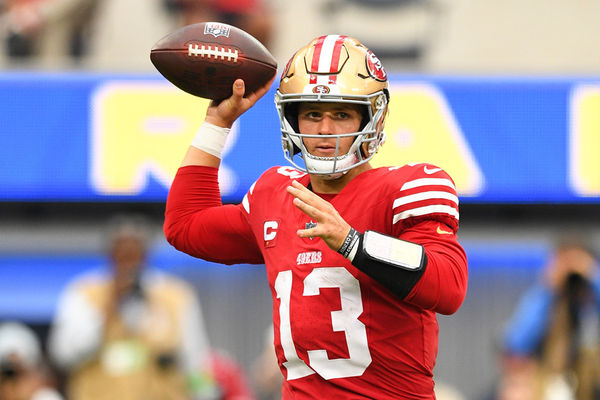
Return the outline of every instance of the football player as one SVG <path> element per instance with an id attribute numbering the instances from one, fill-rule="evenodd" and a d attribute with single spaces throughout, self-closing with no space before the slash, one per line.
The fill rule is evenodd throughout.
<path id="1" fill-rule="evenodd" d="M 427 163 L 373 169 L 369 162 L 384 140 L 384 126 L 389 100 L 387 74 L 376 56 L 354 38 L 332 34 L 315 39 L 295 53 L 283 72 L 275 100 L 280 119 L 284 155 L 294 167 L 278 165 L 267 170 L 250 188 L 240 205 L 222 205 L 217 178 L 222 150 L 227 133 L 235 120 L 269 90 L 271 82 L 244 99 L 244 81 L 234 81 L 232 97 L 209 107 L 206 118 L 186 154 L 168 195 L 164 231 L 170 243 L 180 250 L 197 257 L 226 264 L 245 263 L 265 264 L 273 301 L 274 344 L 283 379 L 283 399 L 434 399 L 433 370 L 437 354 L 438 332 L 436 313 L 452 314 L 460 307 L 467 290 L 467 259 L 456 235 L 459 221 L 458 200 L 453 180 L 443 169 Z"/>

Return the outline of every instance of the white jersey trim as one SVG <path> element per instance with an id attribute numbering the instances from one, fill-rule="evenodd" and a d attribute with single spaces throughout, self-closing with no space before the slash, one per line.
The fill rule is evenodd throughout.
<path id="1" fill-rule="evenodd" d="M 446 186 L 451 188 L 455 191 L 457 191 L 452 181 L 448 179 L 442 178 L 421 178 L 406 182 L 401 188 L 400 191 L 425 186 L 432 186 L 430 185 L 439 186 Z"/>
<path id="2" fill-rule="evenodd" d="M 251 186 L 249 190 L 245 195 L 242 201 L 242 205 L 245 210 L 249 215 L 250 213 L 250 206 L 248 198 L 248 194 L 252 194 L 256 183 L 255 181 Z"/>
<path id="3" fill-rule="evenodd" d="M 422 207 L 414 208 L 404 211 L 394 215 L 393 220 L 394 224 L 401 220 L 407 219 L 407 218 L 419 216 L 436 213 L 443 213 L 448 214 L 459 220 L 459 214 L 456 208 L 451 206 L 443 205 L 431 205 Z"/>
<path id="4" fill-rule="evenodd" d="M 398 198 L 393 202 L 393 208 L 394 208 L 414 202 L 425 200 L 442 199 L 450 200 L 458 206 L 459 202 L 458 197 L 452 193 L 440 191 L 429 191 L 427 192 L 422 192 Z"/>

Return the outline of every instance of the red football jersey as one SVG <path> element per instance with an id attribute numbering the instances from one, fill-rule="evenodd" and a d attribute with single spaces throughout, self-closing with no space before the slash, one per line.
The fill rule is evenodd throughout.
<path id="1" fill-rule="evenodd" d="M 323 195 L 349 224 L 359 231 L 372 230 L 424 245 L 428 261 L 425 273 L 405 299 L 400 299 L 329 247 L 319 238 L 299 238 L 295 232 L 314 222 L 292 204 L 293 197 L 285 191 L 293 179 L 305 185 L 309 185 L 309 176 L 289 167 L 274 167 L 265 172 L 252 186 L 241 205 L 216 207 L 215 203 L 203 206 L 203 212 L 192 212 L 190 204 L 198 204 L 198 195 L 182 189 L 197 185 L 201 172 L 181 168 L 169 195 L 165 232 L 175 246 L 191 254 L 215 261 L 264 263 L 273 297 L 274 344 L 284 378 L 283 399 L 311 399 L 328 397 L 338 399 L 434 399 L 433 370 L 437 353 L 438 326 L 435 313 L 454 313 L 466 295 L 467 277 L 466 257 L 456 238 L 458 223 L 458 200 L 453 182 L 443 170 L 429 164 L 415 164 L 397 168 L 376 168 L 358 175 L 337 195 Z M 201 247 L 194 244 L 205 240 Z"/>

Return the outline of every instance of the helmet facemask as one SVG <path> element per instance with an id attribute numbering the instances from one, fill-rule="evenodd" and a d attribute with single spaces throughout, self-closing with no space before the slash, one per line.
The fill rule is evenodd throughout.
<path id="1" fill-rule="evenodd" d="M 337 178 L 356 166 L 366 163 L 372 158 L 384 140 L 383 126 L 388 104 L 387 77 L 377 58 L 369 50 L 354 39 L 345 36 L 331 35 L 316 39 L 295 54 L 289 62 L 283 74 L 275 100 L 280 119 L 284 157 L 296 168 L 305 172 Z M 352 132 L 336 135 L 327 135 L 336 139 L 335 155 L 331 157 L 320 157 L 309 154 L 302 139 L 322 137 L 318 134 L 304 134 L 298 131 L 298 107 L 301 102 L 314 102 L 356 104 L 363 107 L 363 121 L 358 132 Z M 347 154 L 340 154 L 340 141 L 347 136 L 355 138 Z M 321 71 L 325 56 L 326 72 Z"/>
<path id="2" fill-rule="evenodd" d="M 305 96 L 284 95 L 278 92 L 276 102 L 281 120 L 282 144 L 285 158 L 297 169 L 311 174 L 328 175 L 332 178 L 337 178 L 351 169 L 369 161 L 377 151 L 380 144 L 384 141 L 385 135 L 382 130 L 377 128 L 382 125 L 387 107 L 387 95 L 383 93 L 378 93 L 360 98 L 347 98 L 342 99 L 338 96 L 319 96 L 319 98 L 313 98 Z M 363 119 L 360 131 L 328 136 L 336 139 L 335 154 L 331 157 L 322 157 L 311 155 L 304 144 L 303 138 L 318 138 L 323 136 L 319 134 L 308 134 L 300 133 L 298 129 L 298 105 L 302 102 L 315 102 L 348 103 L 362 105 Z M 355 137 L 347 153 L 340 155 L 340 141 L 347 137 Z M 378 107 L 374 114 L 372 105 L 376 103 Z M 290 113 L 289 108 L 293 109 Z"/>

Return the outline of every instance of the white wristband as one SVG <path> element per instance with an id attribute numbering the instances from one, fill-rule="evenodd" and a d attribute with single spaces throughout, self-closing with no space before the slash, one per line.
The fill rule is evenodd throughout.
<path id="1" fill-rule="evenodd" d="M 356 241 L 352 246 L 350 251 L 347 257 L 346 258 L 352 262 L 353 262 L 359 248 L 359 241 Z"/>
<path id="2" fill-rule="evenodd" d="M 206 152 L 220 159 L 221 159 L 227 136 L 230 131 L 230 128 L 225 128 L 217 126 L 208 122 L 204 121 L 201 125 L 191 143 L 191 146 Z"/>

